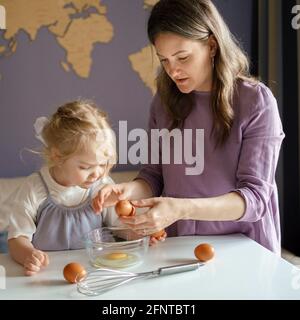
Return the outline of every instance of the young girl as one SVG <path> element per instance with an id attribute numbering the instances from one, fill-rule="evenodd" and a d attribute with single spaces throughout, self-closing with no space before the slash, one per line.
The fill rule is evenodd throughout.
<path id="1" fill-rule="evenodd" d="M 14 260 L 24 266 L 26 276 L 39 272 L 41 268 L 48 265 L 49 259 L 44 250 L 62 250 L 83 248 L 83 236 L 91 230 L 106 225 L 116 225 L 117 216 L 112 208 L 104 209 L 101 215 L 96 215 L 93 211 L 91 205 L 92 194 L 96 193 L 104 184 L 112 181 L 108 176 L 109 171 L 116 162 L 115 138 L 104 113 L 97 108 L 93 103 L 85 101 L 74 101 L 61 106 L 50 119 L 44 118 L 38 118 L 35 124 L 37 136 L 44 144 L 43 155 L 47 164 L 39 171 L 27 177 L 24 183 L 16 195 L 11 212 L 8 240 L 9 251 Z"/>

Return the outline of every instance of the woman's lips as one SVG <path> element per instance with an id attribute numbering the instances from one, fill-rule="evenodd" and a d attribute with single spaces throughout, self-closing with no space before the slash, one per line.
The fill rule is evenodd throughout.
<path id="1" fill-rule="evenodd" d="M 182 79 L 177 79 L 174 81 L 178 84 L 183 84 L 188 81 L 188 78 L 180 78 Z"/>

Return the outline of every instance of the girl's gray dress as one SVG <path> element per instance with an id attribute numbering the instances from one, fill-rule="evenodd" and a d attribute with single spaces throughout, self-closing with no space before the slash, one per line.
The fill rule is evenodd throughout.
<path id="1" fill-rule="evenodd" d="M 42 176 L 39 171 L 39 175 L 46 190 L 47 194 L 46 200 L 42 203 L 38 209 L 36 224 L 36 232 L 34 233 L 32 242 L 35 248 L 47 251 L 53 251 L 73 249 L 80 249 L 84 248 L 84 239 L 87 233 L 92 230 L 102 226 L 102 215 L 96 215 L 92 208 L 92 187 L 90 188 L 88 197 L 83 203 L 77 206 L 69 207 L 56 203 L 51 196 L 48 188 Z"/>

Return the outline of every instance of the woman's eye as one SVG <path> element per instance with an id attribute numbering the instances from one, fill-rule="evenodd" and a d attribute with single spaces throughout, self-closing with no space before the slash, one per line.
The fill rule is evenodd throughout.
<path id="1" fill-rule="evenodd" d="M 89 170 L 91 168 L 81 167 L 79 168 L 82 170 Z"/>
<path id="2" fill-rule="evenodd" d="M 182 61 L 188 60 L 186 59 L 189 57 L 185 56 L 187 57 L 180 57 L 179 60 Z"/>

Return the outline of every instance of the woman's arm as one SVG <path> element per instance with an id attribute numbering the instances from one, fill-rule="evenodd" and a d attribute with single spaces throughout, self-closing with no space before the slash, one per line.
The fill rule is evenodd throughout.
<path id="1" fill-rule="evenodd" d="M 245 201 L 236 191 L 219 196 L 210 198 L 187 199 L 162 197 L 133 201 L 132 202 L 135 206 L 140 208 L 145 207 L 151 208 L 143 214 L 131 217 L 121 218 L 120 219 L 123 223 L 127 224 L 137 232 L 142 233 L 151 234 L 167 227 L 176 221 L 181 220 L 221 221 L 230 221 L 239 220 L 243 215 L 246 208 Z"/>
<path id="2" fill-rule="evenodd" d="M 270 89 L 261 84 L 257 86 L 257 92 L 256 103 L 249 107 L 249 116 L 244 115 L 245 124 L 243 131 L 243 138 L 238 165 L 236 173 L 236 189 L 231 191 L 236 191 L 244 198 L 246 205 L 245 212 L 239 221 L 252 223 L 258 221 L 268 214 L 273 214 L 271 207 L 277 207 L 278 205 L 275 200 L 277 191 L 275 176 L 280 150 L 284 134 L 280 117 L 276 100 L 273 95 Z M 270 203 L 272 197 L 274 202 Z"/>
<path id="3" fill-rule="evenodd" d="M 137 179 L 135 180 L 127 183 L 129 184 L 131 189 L 132 189 L 131 194 L 130 200 L 142 199 L 149 198 L 154 196 L 152 190 L 150 186 L 145 180 L 141 179 Z"/>
<path id="4" fill-rule="evenodd" d="M 181 219 L 188 219 L 208 221 L 231 221 L 238 220 L 244 215 L 246 207 L 245 200 L 236 192 L 232 192 L 219 196 L 210 198 L 194 199 L 184 199 L 186 209 Z"/>

